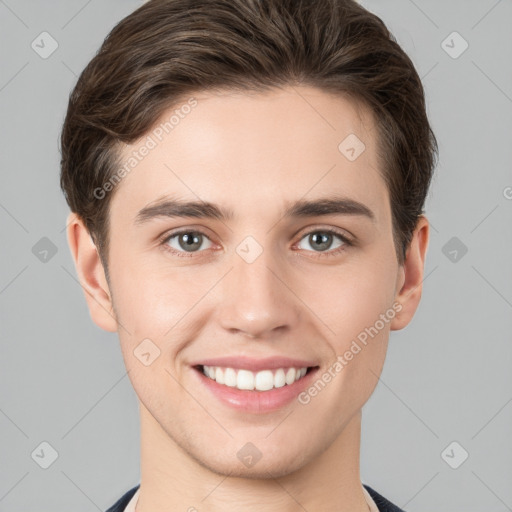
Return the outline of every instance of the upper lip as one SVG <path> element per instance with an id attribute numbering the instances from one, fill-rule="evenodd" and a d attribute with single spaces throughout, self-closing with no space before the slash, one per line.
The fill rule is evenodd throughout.
<path id="1" fill-rule="evenodd" d="M 317 366 L 317 362 L 278 356 L 259 359 L 252 358 L 245 356 L 230 356 L 228 357 L 220 357 L 202 360 L 192 364 L 191 366 L 206 366 L 225 367 L 237 369 L 244 369 L 256 372 L 267 369 L 288 368 L 292 367 L 296 368 L 311 367 Z"/>

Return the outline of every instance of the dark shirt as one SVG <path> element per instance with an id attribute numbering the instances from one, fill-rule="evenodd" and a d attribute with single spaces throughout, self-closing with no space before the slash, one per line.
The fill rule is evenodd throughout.
<path id="1" fill-rule="evenodd" d="M 376 491 L 367 485 L 363 484 L 363 485 L 374 501 L 380 512 L 405 512 L 382 496 Z M 141 484 L 139 484 L 128 491 L 110 508 L 105 512 L 124 512 L 125 508 Z"/>

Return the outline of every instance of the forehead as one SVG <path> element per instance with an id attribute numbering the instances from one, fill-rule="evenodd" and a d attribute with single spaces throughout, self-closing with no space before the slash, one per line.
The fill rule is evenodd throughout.
<path id="1" fill-rule="evenodd" d="M 310 199 L 334 193 L 365 203 L 374 211 L 378 222 L 385 222 L 389 216 L 388 193 L 380 172 L 377 156 L 377 132 L 371 115 L 366 107 L 342 96 L 330 94 L 311 87 L 289 87 L 262 93 L 223 91 L 198 93 L 167 110 L 149 131 L 136 143 L 125 146 L 121 151 L 121 163 L 126 164 L 130 160 L 133 165 L 118 184 L 111 206 L 112 216 L 116 211 L 133 218 L 142 208 L 166 195 L 185 199 L 223 204 L 238 215 L 270 215 L 285 204 L 301 198 Z"/>

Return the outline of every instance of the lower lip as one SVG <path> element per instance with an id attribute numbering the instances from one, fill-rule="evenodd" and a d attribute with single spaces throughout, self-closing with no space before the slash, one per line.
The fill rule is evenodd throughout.
<path id="1" fill-rule="evenodd" d="M 316 367 L 312 369 L 303 377 L 291 384 L 265 391 L 249 390 L 241 390 L 218 383 L 214 380 L 204 375 L 201 369 L 193 368 L 195 373 L 199 376 L 200 382 L 204 384 L 211 393 L 215 396 L 223 403 L 238 410 L 250 413 L 265 413 L 277 410 L 288 404 L 296 398 L 303 390 L 309 386 L 319 368 Z"/>

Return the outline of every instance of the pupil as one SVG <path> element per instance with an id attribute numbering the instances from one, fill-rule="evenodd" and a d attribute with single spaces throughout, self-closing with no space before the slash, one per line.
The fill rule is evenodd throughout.
<path id="1" fill-rule="evenodd" d="M 190 251 L 201 246 L 201 236 L 203 235 L 198 234 L 192 235 L 189 233 L 183 233 L 179 238 L 179 242 L 181 247 L 187 251 Z"/>
<path id="2" fill-rule="evenodd" d="M 331 244 L 331 237 L 332 235 L 324 233 L 320 235 L 316 234 L 310 235 L 313 241 L 318 244 L 317 248 L 324 250 L 329 248 Z"/>

